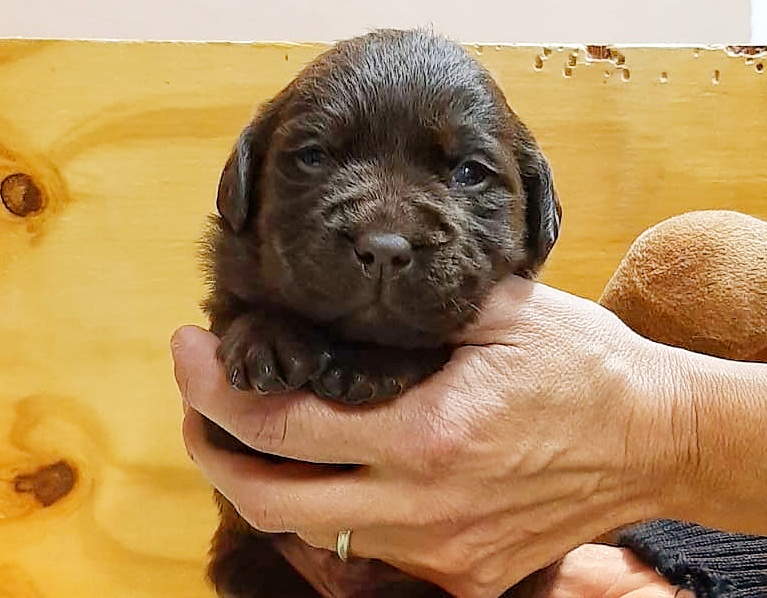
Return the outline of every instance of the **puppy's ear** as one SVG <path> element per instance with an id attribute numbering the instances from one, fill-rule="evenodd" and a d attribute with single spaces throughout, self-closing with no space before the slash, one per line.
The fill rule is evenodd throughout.
<path id="1" fill-rule="evenodd" d="M 528 233 L 527 244 L 530 258 L 529 269 L 532 273 L 536 272 L 547 258 L 559 235 L 562 211 L 560 203 L 554 188 L 551 169 L 548 162 L 534 143 L 530 141 L 525 143 L 522 149 L 520 163 L 522 183 L 527 202 L 526 220 Z"/>
<path id="2" fill-rule="evenodd" d="M 259 168 L 260 164 L 255 164 L 252 148 L 252 124 L 242 132 L 222 171 L 218 186 L 217 199 L 217 208 L 220 214 L 236 234 L 242 230 L 247 219 L 255 191 L 253 187 L 255 176 L 254 170 Z"/>
<path id="3" fill-rule="evenodd" d="M 235 233 L 241 232 L 249 218 L 257 211 L 259 202 L 259 182 L 262 165 L 274 129 L 278 120 L 279 107 L 284 103 L 284 93 L 265 105 L 250 125 L 243 130 L 224 167 L 219 181 L 216 204 L 219 213 Z"/>

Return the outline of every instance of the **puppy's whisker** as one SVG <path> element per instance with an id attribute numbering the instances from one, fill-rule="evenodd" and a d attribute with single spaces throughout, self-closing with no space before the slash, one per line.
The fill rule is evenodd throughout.
<path id="1" fill-rule="evenodd" d="M 480 307 L 475 304 L 471 302 L 467 302 L 466 305 L 476 313 L 481 315 L 481 311 Z"/>

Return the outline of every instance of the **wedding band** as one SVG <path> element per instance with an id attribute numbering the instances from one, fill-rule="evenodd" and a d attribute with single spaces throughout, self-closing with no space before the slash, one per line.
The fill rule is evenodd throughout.
<path id="1" fill-rule="evenodd" d="M 348 559 L 349 547 L 351 534 L 351 530 L 343 530 L 338 533 L 336 544 L 336 552 L 339 558 L 342 562 L 346 562 Z"/>

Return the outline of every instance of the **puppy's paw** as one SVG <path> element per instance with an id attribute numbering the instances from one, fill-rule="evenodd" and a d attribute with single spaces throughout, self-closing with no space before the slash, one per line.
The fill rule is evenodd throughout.
<path id="1" fill-rule="evenodd" d="M 409 350 L 370 346 L 350 346 L 333 347 L 331 362 L 311 382 L 311 387 L 314 392 L 324 398 L 353 405 L 377 402 L 394 398 L 440 368 L 449 358 L 450 350 L 446 348 L 417 350 Z"/>
<path id="2" fill-rule="evenodd" d="M 240 390 L 254 390 L 264 393 L 279 392 L 298 389 L 325 370 L 331 358 L 328 342 L 320 332 L 298 320 L 280 313 L 258 311 L 245 313 L 235 320 L 222 336 L 218 352 L 219 359 L 225 365 L 232 386 Z"/>
<path id="3" fill-rule="evenodd" d="M 354 405 L 382 401 L 396 397 L 406 388 L 413 384 L 401 378 L 387 375 L 381 372 L 363 372 L 349 364 L 332 362 L 330 366 L 311 382 L 312 390 L 318 395 L 323 398 Z"/>

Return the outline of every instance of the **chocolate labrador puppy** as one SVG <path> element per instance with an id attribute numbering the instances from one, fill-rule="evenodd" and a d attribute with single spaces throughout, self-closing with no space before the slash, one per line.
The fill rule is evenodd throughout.
<path id="1" fill-rule="evenodd" d="M 427 32 L 383 30 L 337 44 L 303 69 L 295 79 L 263 107 L 241 135 L 223 171 L 217 197 L 218 211 L 206 240 L 206 262 L 212 289 L 205 305 L 214 332 L 221 338 L 219 355 L 235 388 L 270 393 L 305 388 L 328 400 L 359 404 L 391 399 L 441 367 L 451 355 L 450 338 L 475 317 L 493 284 L 510 274 L 534 277 L 557 238 L 561 213 L 548 164 L 528 130 L 510 108 L 489 73 L 459 45 Z M 285 559 L 287 543 L 301 543 L 295 535 L 266 535 L 251 528 L 222 496 L 217 496 L 222 520 L 213 540 L 209 574 L 219 594 L 230 598 L 335 596 L 446 597 L 441 588 L 411 578 L 377 561 L 354 559 L 343 565 L 331 552 L 323 556 L 328 571 L 318 571 L 310 585 Z M 211 423 L 210 438 L 221 446 L 245 452 L 250 450 Z"/>

